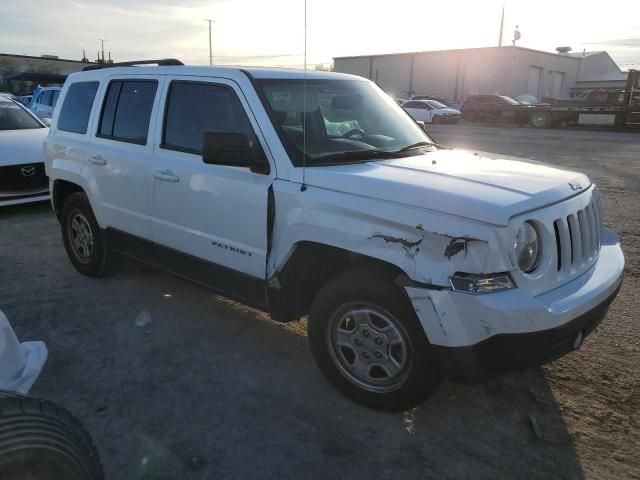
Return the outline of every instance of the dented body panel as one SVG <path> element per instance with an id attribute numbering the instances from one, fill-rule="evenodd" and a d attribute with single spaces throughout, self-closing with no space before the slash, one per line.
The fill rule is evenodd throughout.
<path id="1" fill-rule="evenodd" d="M 533 296 L 523 289 L 516 289 L 484 295 L 473 295 L 447 290 L 439 290 L 411 287 L 405 288 L 431 344 L 450 347 L 461 347 L 473 345 L 499 334 L 521 334 L 557 328 L 596 307 L 612 295 L 620 287 L 624 265 L 618 237 L 610 231 L 605 231 L 600 258 L 590 269 L 572 281 L 544 294 Z"/>
<path id="2" fill-rule="evenodd" d="M 424 284 L 445 287 L 449 287 L 449 276 L 458 271 L 476 273 L 506 271 L 512 268 L 505 246 L 509 243 L 510 230 L 506 227 L 502 228 L 441 214 L 428 210 L 310 186 L 301 194 L 299 185 L 290 182 L 276 181 L 274 185 L 276 208 L 272 248 L 267 267 L 268 278 L 272 276 L 281 269 L 300 242 L 311 241 L 333 246 L 389 263 L 399 268 L 413 281 Z"/>

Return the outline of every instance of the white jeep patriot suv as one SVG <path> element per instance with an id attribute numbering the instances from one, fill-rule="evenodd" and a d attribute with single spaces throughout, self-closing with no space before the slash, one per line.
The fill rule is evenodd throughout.
<path id="1" fill-rule="evenodd" d="M 123 254 L 208 286 L 222 295 L 268 312 L 276 321 L 291 321 L 307 315 L 310 346 L 319 368 L 340 392 L 372 408 L 394 411 L 418 405 L 433 391 L 443 377 L 475 382 L 491 374 L 543 364 L 577 348 L 602 319 L 622 282 L 624 260 L 617 236 L 602 227 L 601 206 L 596 187 L 587 176 L 540 163 L 439 147 L 393 100 L 371 82 L 356 76 L 274 69 L 191 67 L 174 60 L 159 60 L 156 66 L 99 68 L 70 75 L 60 95 L 45 146 L 53 208 L 60 221 L 65 248 L 75 268 L 84 275 L 99 276 L 106 271 L 111 253 Z"/>

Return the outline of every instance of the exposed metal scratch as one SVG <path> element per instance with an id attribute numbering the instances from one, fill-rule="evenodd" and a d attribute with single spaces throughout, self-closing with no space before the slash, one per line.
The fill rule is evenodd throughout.
<path id="1" fill-rule="evenodd" d="M 449 259 L 462 251 L 464 251 L 466 259 L 469 243 L 474 242 L 479 242 L 486 243 L 486 241 L 472 237 L 467 236 L 459 237 L 454 237 L 446 236 L 451 239 L 444 252 L 444 256 L 445 256 Z"/>

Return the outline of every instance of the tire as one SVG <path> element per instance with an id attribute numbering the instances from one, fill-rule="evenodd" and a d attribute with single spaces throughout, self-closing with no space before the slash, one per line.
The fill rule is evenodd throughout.
<path id="1" fill-rule="evenodd" d="M 342 393 L 353 401 L 373 409 L 392 412 L 403 411 L 421 404 L 434 392 L 440 382 L 440 373 L 425 333 L 409 301 L 400 288 L 392 282 L 393 274 L 382 267 L 371 265 L 366 265 L 352 268 L 329 281 L 321 290 L 313 301 L 309 315 L 308 330 L 310 346 L 318 367 L 332 384 Z M 337 345 L 339 335 L 342 339 L 343 346 Z"/>
<path id="2" fill-rule="evenodd" d="M 109 261 L 109 252 L 104 234 L 99 227 L 87 197 L 84 192 L 78 192 L 69 196 L 63 205 L 60 219 L 64 246 L 68 256 L 76 270 L 84 275 L 92 277 L 98 277 L 106 274 Z"/>
<path id="3" fill-rule="evenodd" d="M 102 480 L 104 476 L 99 456 L 90 436 L 78 421 L 66 410 L 48 401 L 8 393 L 0 392 L 0 472 L 3 480 Z"/>
<path id="4" fill-rule="evenodd" d="M 443 123 L 442 118 L 441 116 L 437 115 L 432 118 L 432 123 L 435 124 L 439 124 Z"/>
<path id="5" fill-rule="evenodd" d="M 531 124 L 536 128 L 549 128 L 551 125 L 552 118 L 550 113 L 545 111 L 534 111 L 531 115 Z"/>

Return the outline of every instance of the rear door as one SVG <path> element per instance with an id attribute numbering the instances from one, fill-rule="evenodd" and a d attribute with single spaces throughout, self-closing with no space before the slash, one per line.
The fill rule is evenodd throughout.
<path id="1" fill-rule="evenodd" d="M 249 168 L 206 164 L 202 160 L 203 132 L 238 133 L 255 136 L 268 157 L 269 152 L 259 127 L 243 94 L 235 82 L 224 78 L 176 77 L 166 83 L 162 109 L 166 118 L 157 120 L 156 147 L 150 174 L 153 187 L 152 220 L 153 238 L 156 243 L 256 279 L 264 279 L 266 270 L 268 190 L 275 176 L 273 161 L 269 174 L 252 172 Z"/>
<path id="2" fill-rule="evenodd" d="M 108 226 L 146 239 L 151 240 L 150 207 L 150 196 L 148 188 L 148 171 L 153 149 L 153 124 L 159 105 L 159 96 L 163 83 L 163 75 L 121 75 L 108 78 L 101 86 L 99 97 L 101 101 L 99 112 L 94 118 L 91 137 L 92 147 L 87 166 L 91 171 L 97 190 L 104 221 Z"/>

